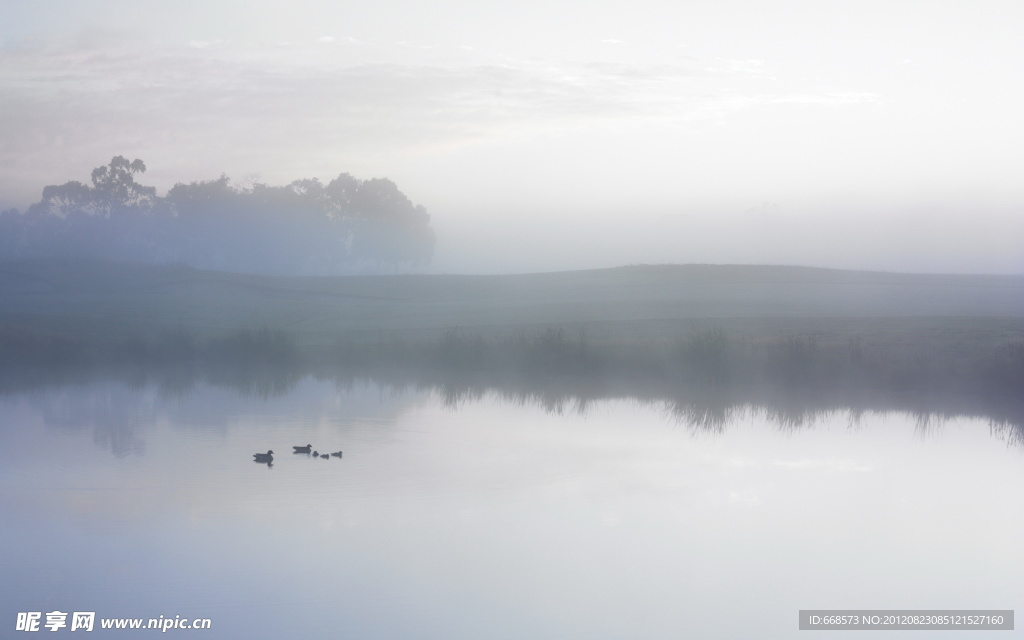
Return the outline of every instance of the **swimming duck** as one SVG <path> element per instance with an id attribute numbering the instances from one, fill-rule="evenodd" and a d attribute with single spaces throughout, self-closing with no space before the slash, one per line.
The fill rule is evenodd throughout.
<path id="1" fill-rule="evenodd" d="M 313 457 L 315 458 L 319 456 L 319 452 L 317 451 L 313 451 L 312 454 Z"/>
<path id="2" fill-rule="evenodd" d="M 294 453 L 304 453 L 309 454 L 311 451 L 311 444 L 308 444 L 304 446 L 293 446 Z"/>
<path id="3" fill-rule="evenodd" d="M 341 458 L 343 453 L 342 451 L 336 451 L 338 452 L 333 452 L 328 455 L 340 458 Z"/>
<path id="4" fill-rule="evenodd" d="M 273 451 L 269 449 L 267 453 L 257 453 L 253 454 L 254 458 L 256 462 L 271 462 L 273 459 Z"/>
<path id="5" fill-rule="evenodd" d="M 330 456 L 327 454 L 321 454 L 320 457 L 324 459 L 328 459 Z"/>

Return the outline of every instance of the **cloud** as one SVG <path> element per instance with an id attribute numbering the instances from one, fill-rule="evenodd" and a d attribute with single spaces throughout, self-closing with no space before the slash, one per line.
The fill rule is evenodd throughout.
<path id="1" fill-rule="evenodd" d="M 765 61 L 758 59 L 746 59 L 736 60 L 718 59 L 724 64 L 724 68 L 731 72 L 751 74 L 760 74 L 765 72 Z"/>
<path id="2" fill-rule="evenodd" d="M 842 106 L 878 101 L 878 95 L 867 93 L 758 94 L 742 80 L 762 67 L 760 60 L 735 61 L 710 72 L 702 59 L 684 58 L 669 64 L 583 63 L 508 59 L 502 64 L 473 62 L 474 53 L 456 45 L 426 54 L 409 54 L 407 45 L 375 45 L 357 48 L 320 46 L 333 36 L 325 36 L 314 42 L 285 47 L 245 45 L 222 40 L 196 41 L 175 48 L 126 38 L 94 39 L 65 47 L 0 51 L 0 80 L 2 84 L 0 135 L 5 141 L 0 157 L 5 166 L 45 166 L 63 162 L 99 163 L 118 152 L 144 157 L 176 155 L 215 176 L 235 161 L 250 171 L 268 171 L 279 165 L 316 165 L 318 157 L 343 152 L 353 157 L 380 157 L 501 138 L 517 132 L 547 132 L 688 123 L 764 103 Z M 2 178 L 14 184 L 29 177 L 14 170 Z M 353 38 L 340 38 L 341 43 L 358 44 Z M 736 72 L 723 77 L 721 68 Z"/>
<path id="3" fill-rule="evenodd" d="M 219 39 L 210 41 L 198 40 L 193 40 L 189 41 L 188 45 L 193 48 L 200 49 L 207 49 L 211 47 L 223 44 L 226 41 Z"/>
<path id="4" fill-rule="evenodd" d="M 878 104 L 882 102 L 882 98 L 878 93 L 864 92 L 825 92 L 827 93 L 814 94 L 802 93 L 786 95 L 764 95 L 753 98 L 754 101 L 777 104 L 791 104 L 837 106 L 865 104 Z"/>

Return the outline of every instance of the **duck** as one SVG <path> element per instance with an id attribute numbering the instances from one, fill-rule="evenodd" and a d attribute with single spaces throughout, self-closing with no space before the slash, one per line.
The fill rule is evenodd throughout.
<path id="1" fill-rule="evenodd" d="M 257 453 L 253 454 L 255 462 L 271 462 L 273 459 L 273 451 L 269 449 L 267 453 Z"/>
<path id="2" fill-rule="evenodd" d="M 324 459 L 328 459 L 330 456 L 327 454 L 322 454 L 321 453 L 320 458 Z"/>
<path id="3" fill-rule="evenodd" d="M 314 458 L 319 457 L 319 453 L 318 451 L 314 451 L 313 450 L 312 455 Z"/>
<path id="4" fill-rule="evenodd" d="M 309 454 L 311 451 L 311 444 L 308 444 L 304 446 L 293 446 L 294 453 L 304 453 Z"/>
<path id="5" fill-rule="evenodd" d="M 328 455 L 340 458 L 341 458 L 343 453 L 342 451 L 336 451 L 338 452 L 333 452 Z"/>

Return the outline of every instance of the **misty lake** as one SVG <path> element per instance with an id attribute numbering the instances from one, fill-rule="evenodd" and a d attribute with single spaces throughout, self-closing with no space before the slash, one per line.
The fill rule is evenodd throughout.
<path id="1" fill-rule="evenodd" d="M 803 424 L 781 424 L 752 406 L 704 429 L 679 418 L 665 404 L 618 399 L 543 407 L 493 394 L 452 402 L 436 392 L 388 389 L 369 382 L 345 387 L 307 377 L 283 396 L 254 397 L 202 384 L 182 395 L 108 380 L 0 395 L 0 534 L 3 540 L 1 603 L 7 632 L 20 612 L 95 611 L 97 618 L 210 618 L 213 638 L 795 638 L 799 609 L 1014 609 L 1024 591 L 1024 448 L 984 419 L 927 420 L 903 414 L 837 411 Z M 316 459 L 290 451 L 306 442 L 323 451 L 344 450 L 344 458 Z M 275 450 L 273 466 L 255 463 L 251 454 Z M 136 633 L 96 629 L 90 637 L 134 637 Z M 976 637 L 976 633 L 947 631 L 942 638 Z"/>

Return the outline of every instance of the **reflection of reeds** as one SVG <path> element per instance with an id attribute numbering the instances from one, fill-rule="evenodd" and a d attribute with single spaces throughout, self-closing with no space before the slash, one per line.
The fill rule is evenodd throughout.
<path id="1" fill-rule="evenodd" d="M 302 357 L 294 339 L 282 330 L 265 328 L 238 330 L 210 341 L 203 356 L 204 369 L 208 379 L 212 383 L 233 388 L 241 394 L 266 397 L 283 394 L 291 390 L 301 377 L 300 368 Z"/>
<path id="2" fill-rule="evenodd" d="M 669 345 L 662 342 L 600 342 L 556 328 L 492 339 L 455 327 L 446 331 L 435 343 L 413 343 L 397 340 L 371 344 L 342 344 L 335 353 L 341 358 L 320 360 L 314 369 L 338 379 L 362 375 L 390 384 L 430 387 L 452 406 L 496 390 L 504 397 L 560 411 L 602 398 L 621 397 L 667 402 L 671 412 L 682 422 L 701 430 L 722 428 L 742 407 L 757 406 L 771 422 L 796 429 L 838 409 L 853 411 L 905 411 L 932 418 L 962 415 L 983 416 L 1012 427 L 1010 437 L 1024 441 L 1024 346 L 1009 344 L 999 351 L 951 345 L 947 350 L 929 350 L 910 344 L 890 345 L 858 337 L 830 341 L 824 336 L 787 336 L 762 340 L 734 339 L 718 328 L 697 330 Z"/>
<path id="3" fill-rule="evenodd" d="M 21 327 L 0 327 L 0 390 L 64 383 L 103 371 L 140 385 L 156 383 L 164 394 L 187 395 L 199 380 L 262 396 L 288 392 L 303 375 L 312 374 L 344 380 L 366 377 L 396 386 L 411 385 L 434 388 L 452 406 L 496 391 L 508 399 L 538 404 L 554 411 L 583 407 L 594 399 L 620 397 L 665 402 L 680 420 L 702 430 L 724 426 L 741 407 L 760 406 L 775 423 L 797 427 L 832 409 L 909 411 L 925 416 L 979 415 L 1013 426 L 1008 437 L 1024 443 L 1024 342 L 1010 342 L 998 348 L 953 343 L 939 350 L 910 342 L 890 343 L 865 337 L 831 339 L 824 335 L 736 338 L 717 328 L 696 329 L 673 341 L 594 340 L 585 333 L 555 326 L 506 336 L 482 334 L 453 326 L 432 339 L 413 340 L 401 336 L 359 341 L 340 341 L 332 348 L 302 350 L 297 339 L 278 329 L 242 329 L 203 340 L 185 328 L 170 329 L 149 340 L 128 337 L 101 345 L 85 343 L 77 337 Z"/>

